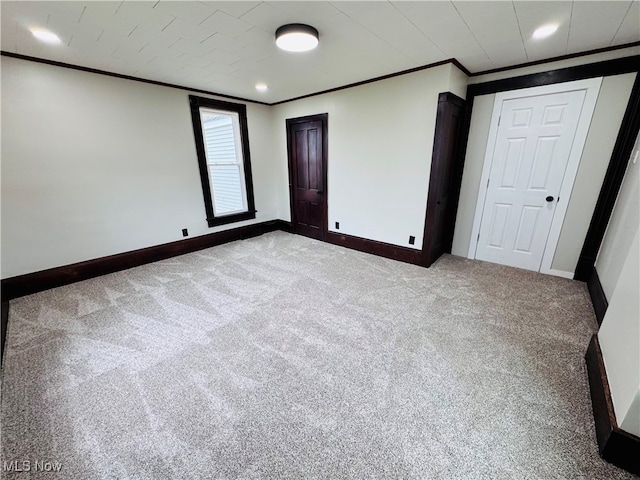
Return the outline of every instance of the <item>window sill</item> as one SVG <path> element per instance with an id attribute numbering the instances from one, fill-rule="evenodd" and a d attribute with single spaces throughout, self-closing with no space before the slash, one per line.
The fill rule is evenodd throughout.
<path id="1" fill-rule="evenodd" d="M 211 218 L 207 218 L 209 228 L 218 226 L 256 218 L 256 211 L 250 211 L 224 216 L 215 217 Z"/>

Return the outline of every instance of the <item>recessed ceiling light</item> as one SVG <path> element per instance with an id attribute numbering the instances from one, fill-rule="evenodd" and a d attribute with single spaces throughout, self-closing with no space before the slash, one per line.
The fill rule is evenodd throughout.
<path id="1" fill-rule="evenodd" d="M 559 26 L 555 24 L 547 24 L 549 25 L 544 25 L 535 30 L 532 36 L 532 38 L 536 39 L 540 39 L 545 38 L 555 33 Z"/>
<path id="2" fill-rule="evenodd" d="M 57 44 L 61 43 L 60 38 L 55 34 L 47 30 L 33 28 L 35 29 L 30 29 L 31 33 L 38 39 L 44 42 L 52 44 Z"/>
<path id="3" fill-rule="evenodd" d="M 255 89 L 259 91 L 266 91 L 268 90 L 268 86 L 266 84 L 262 83 L 259 83 L 255 85 Z"/>
<path id="4" fill-rule="evenodd" d="M 284 50 L 292 52 L 302 52 L 311 50 L 317 46 L 319 41 L 318 39 L 319 35 L 317 29 L 308 25 L 302 24 L 289 24 L 279 27 L 276 31 L 276 43 L 278 47 Z"/>

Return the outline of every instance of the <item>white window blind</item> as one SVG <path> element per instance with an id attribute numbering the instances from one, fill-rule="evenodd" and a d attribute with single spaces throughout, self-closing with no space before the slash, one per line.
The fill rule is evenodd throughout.
<path id="1" fill-rule="evenodd" d="M 247 211 L 247 205 L 240 134 L 238 113 L 232 112 L 223 112 L 205 108 L 200 108 L 202 126 L 214 211 L 215 216 L 220 216 Z"/>

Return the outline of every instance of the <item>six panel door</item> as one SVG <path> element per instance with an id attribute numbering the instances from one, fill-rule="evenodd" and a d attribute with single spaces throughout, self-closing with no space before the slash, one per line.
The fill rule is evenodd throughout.
<path id="1" fill-rule="evenodd" d="M 569 158 L 586 93 L 585 89 L 574 91 L 505 100 L 502 104 L 496 142 L 491 167 L 475 258 L 531 270 L 539 271 L 557 202 Z"/>

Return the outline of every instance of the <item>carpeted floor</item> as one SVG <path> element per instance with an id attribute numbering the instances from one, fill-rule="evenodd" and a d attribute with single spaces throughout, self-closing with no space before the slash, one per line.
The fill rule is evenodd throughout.
<path id="1" fill-rule="evenodd" d="M 2 389 L 2 460 L 21 469 L 28 460 L 31 472 L 2 474 L 7 478 L 116 479 L 395 478 L 632 478 L 598 457 L 583 356 L 596 325 L 585 284 L 446 255 L 428 270 L 280 232 L 276 232 L 21 298 L 11 302 Z M 37 462 L 60 462 L 61 473 L 34 472 Z"/>

